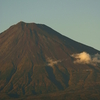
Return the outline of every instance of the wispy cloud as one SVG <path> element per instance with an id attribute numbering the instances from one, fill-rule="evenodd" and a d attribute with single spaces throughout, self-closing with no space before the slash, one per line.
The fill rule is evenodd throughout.
<path id="1" fill-rule="evenodd" d="M 74 58 L 75 58 L 75 59 L 74 63 L 78 63 L 85 64 L 98 65 L 96 64 L 100 63 L 100 54 L 90 55 L 89 53 L 83 52 L 81 53 L 74 54 L 70 55 Z"/>
<path id="2" fill-rule="evenodd" d="M 54 60 L 50 58 L 47 58 L 47 60 L 48 64 L 46 65 L 51 66 L 58 65 L 56 64 L 62 61 L 60 60 Z"/>

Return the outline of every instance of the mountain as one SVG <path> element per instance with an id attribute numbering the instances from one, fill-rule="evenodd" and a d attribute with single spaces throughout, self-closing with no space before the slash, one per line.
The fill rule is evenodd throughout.
<path id="1" fill-rule="evenodd" d="M 31 23 L 19 22 L 0 34 L 0 96 L 1 100 L 3 99 L 20 100 L 24 99 L 25 100 L 32 100 L 30 99 L 39 100 L 91 100 L 99 100 L 100 98 L 100 51 L 97 50 L 93 48 L 77 42 L 69 38 L 62 35 L 46 25 L 40 24 Z"/>

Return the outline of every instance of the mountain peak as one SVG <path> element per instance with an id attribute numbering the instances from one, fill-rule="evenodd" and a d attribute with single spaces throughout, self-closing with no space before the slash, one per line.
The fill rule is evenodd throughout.
<path id="1" fill-rule="evenodd" d="M 37 25 L 34 23 L 28 23 L 21 21 L 16 24 L 17 27 L 23 29 L 21 30 L 32 29 L 37 28 Z"/>
<path id="2" fill-rule="evenodd" d="M 19 21 L 21 22 L 17 22 L 20 23 L 27 23 L 23 21 Z"/>
<path id="3" fill-rule="evenodd" d="M 36 26 L 36 23 L 32 22 L 34 23 L 29 23 L 22 21 L 19 22 L 15 25 L 25 25 L 28 24 L 26 25 L 32 24 L 30 25 L 35 24 Z"/>

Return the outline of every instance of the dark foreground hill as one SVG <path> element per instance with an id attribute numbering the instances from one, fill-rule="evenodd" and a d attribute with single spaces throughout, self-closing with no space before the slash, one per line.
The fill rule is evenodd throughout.
<path id="1" fill-rule="evenodd" d="M 18 24 L 12 26 L 8 29 L 2 33 L 0 35 L 0 100 L 3 99 L 3 100 L 7 99 L 16 100 L 16 99 L 23 100 L 27 99 L 28 100 L 32 100 L 30 99 L 37 100 L 100 100 L 100 51 L 96 50 L 95 49 L 82 44 L 72 40 L 62 35 L 45 25 L 40 24 L 30 23 L 19 22 Z"/>

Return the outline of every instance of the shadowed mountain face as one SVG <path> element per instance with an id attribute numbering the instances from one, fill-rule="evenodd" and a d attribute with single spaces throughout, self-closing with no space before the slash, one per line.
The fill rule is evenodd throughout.
<path id="1" fill-rule="evenodd" d="M 99 61 L 100 59 L 98 59 L 98 63 L 96 65 L 87 63 L 74 63 L 75 59 L 72 55 L 75 54 L 83 52 L 89 53 L 87 54 L 91 55 L 100 54 L 100 51 L 99 51 L 87 46 L 72 40 L 62 35 L 45 25 L 40 24 L 30 23 L 19 22 L 18 24 L 12 26 L 7 30 L 0 34 L 0 98 L 3 99 L 32 99 L 53 100 L 57 99 L 62 100 L 60 99 L 79 100 L 79 99 L 86 100 L 90 100 L 95 99 L 99 100 L 100 96 L 99 97 L 100 91 L 100 65 Z M 96 58 L 92 60 L 96 60 Z"/>

